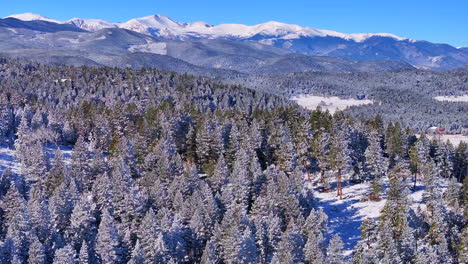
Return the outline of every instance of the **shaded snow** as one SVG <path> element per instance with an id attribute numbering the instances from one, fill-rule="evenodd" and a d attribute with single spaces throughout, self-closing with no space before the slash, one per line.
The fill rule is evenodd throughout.
<path id="1" fill-rule="evenodd" d="M 317 186 L 312 183 L 308 183 L 308 187 L 314 189 L 314 196 L 317 198 L 319 207 L 328 215 L 328 239 L 337 234 L 342 238 L 344 245 L 345 253 L 348 257 L 351 254 L 353 249 L 361 238 L 359 228 L 365 218 L 378 218 L 387 198 L 386 193 L 383 193 L 382 200 L 377 202 L 373 201 L 369 201 L 366 197 L 370 192 L 370 188 L 369 183 L 349 184 L 344 183 L 343 194 L 343 200 L 339 200 L 336 194 L 336 184 L 332 185 L 332 191 L 328 192 L 320 192 Z M 412 201 L 411 209 L 415 210 L 422 204 L 422 196 L 424 189 L 419 181 L 415 192 L 410 191 L 410 197 Z M 389 185 L 388 180 L 384 180 L 385 192 L 388 191 Z M 446 183 L 440 186 L 446 189 Z"/>
<path id="2" fill-rule="evenodd" d="M 19 173 L 20 169 L 20 168 L 19 164 L 15 162 L 14 157 L 14 150 L 10 148 L 5 146 L 1 146 L 0 149 L 0 175 L 5 169 L 9 168 L 15 173 Z"/>
<path id="3" fill-rule="evenodd" d="M 366 99 L 364 100 L 360 100 L 352 98 L 350 99 L 342 99 L 338 97 L 329 97 L 310 95 L 299 95 L 291 98 L 291 100 L 296 101 L 299 105 L 303 107 L 311 110 L 315 110 L 319 105 L 323 110 L 327 110 L 332 114 L 338 110 L 343 110 L 348 107 L 368 104 L 372 104 L 374 101 Z"/>

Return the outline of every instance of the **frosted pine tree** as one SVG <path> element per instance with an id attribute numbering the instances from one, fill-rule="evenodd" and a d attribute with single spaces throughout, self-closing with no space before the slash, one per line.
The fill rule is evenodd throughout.
<path id="1" fill-rule="evenodd" d="M 339 127 L 335 127 L 335 131 L 331 138 L 330 155 L 330 160 L 331 168 L 336 171 L 337 191 L 337 195 L 341 201 L 343 195 L 342 190 L 342 185 L 344 180 L 344 176 L 345 172 L 349 169 L 350 163 L 349 151 L 348 146 L 349 143 L 348 128 L 347 124 Z"/>
<path id="2" fill-rule="evenodd" d="M 316 141 L 316 146 L 313 151 L 315 159 L 317 160 L 320 171 L 320 181 L 323 187 L 326 191 L 330 189 L 330 183 L 326 173 L 330 168 L 331 164 L 330 163 L 330 135 L 325 132 L 321 132 L 318 137 Z"/>
<path id="3" fill-rule="evenodd" d="M 28 263 L 40 264 L 44 264 L 48 263 L 47 261 L 46 250 L 45 246 L 39 240 L 36 235 L 32 235 L 30 239 L 30 243 L 28 251 L 29 258 L 28 259 Z"/>
<path id="4" fill-rule="evenodd" d="M 242 235 L 239 241 L 239 246 L 236 259 L 232 262 L 235 263 L 244 264 L 257 263 L 258 261 L 257 251 L 257 247 L 255 243 L 255 237 L 250 228 L 246 228 L 248 229 L 244 230 Z"/>
<path id="5" fill-rule="evenodd" d="M 83 241 L 80 248 L 79 255 L 79 259 L 78 263 L 81 264 L 89 264 L 93 263 L 92 260 L 87 243 L 84 241 Z"/>
<path id="6" fill-rule="evenodd" d="M 123 249 L 121 245 L 121 238 L 118 232 L 117 227 L 112 216 L 111 215 L 108 210 L 104 210 L 97 237 L 96 244 L 96 252 L 100 258 L 103 263 L 115 264 L 120 263 L 124 260 L 124 254 Z"/>
<path id="7" fill-rule="evenodd" d="M 93 183 L 93 178 L 90 172 L 90 161 L 91 155 L 88 149 L 88 145 L 83 136 L 80 136 L 74 146 L 71 161 L 71 173 L 70 171 L 72 177 L 77 180 L 77 183 L 80 189 L 85 190 L 90 190 Z"/>
<path id="8" fill-rule="evenodd" d="M 71 245 L 66 245 L 65 247 L 58 249 L 55 253 L 54 257 L 53 264 L 77 264 L 78 262 L 76 254 L 76 252 Z"/>
<path id="9" fill-rule="evenodd" d="M 137 240 L 137 241 L 132 252 L 131 258 L 129 262 L 127 263 L 132 264 L 145 264 L 146 262 L 142 248 L 141 248 L 139 240 Z"/>
<path id="10" fill-rule="evenodd" d="M 369 140 L 369 145 L 365 152 L 366 163 L 365 161 L 365 168 L 367 176 L 366 178 L 371 180 L 371 198 L 374 199 L 379 200 L 382 189 L 382 181 L 386 174 L 388 164 L 383 155 L 380 145 L 380 139 L 378 133 L 373 131 L 370 135 Z"/>
<path id="11" fill-rule="evenodd" d="M 281 135 L 281 139 L 279 143 L 279 147 L 276 153 L 278 165 L 281 170 L 289 174 L 296 169 L 298 156 L 290 134 L 290 132 L 287 126 L 283 126 L 282 130 L 280 131 Z"/>
<path id="12" fill-rule="evenodd" d="M 219 264 L 221 260 L 218 254 L 218 252 L 214 243 L 211 240 L 207 242 L 204 250 L 202 256 L 200 263 L 203 264 Z"/>
<path id="13" fill-rule="evenodd" d="M 140 244 L 143 254 L 144 258 L 148 261 L 152 261 L 156 258 L 156 254 L 155 250 L 156 246 L 155 242 L 155 238 L 159 236 L 160 230 L 159 222 L 156 217 L 153 210 L 151 208 L 146 214 L 141 223 L 139 232 L 138 236 Z"/>
<path id="14" fill-rule="evenodd" d="M 97 232 L 96 227 L 96 219 L 95 215 L 96 211 L 96 206 L 91 199 L 92 199 L 92 195 L 89 193 L 83 193 L 80 199 L 75 206 L 70 217 L 70 224 L 67 230 L 67 237 L 70 241 L 71 245 L 76 248 L 80 245 L 85 244 L 86 246 L 86 241 L 93 241 L 95 236 Z"/>
<path id="15" fill-rule="evenodd" d="M 46 178 L 45 181 L 45 185 L 46 193 L 47 197 L 51 197 L 55 190 L 56 189 L 62 184 L 67 174 L 66 168 L 64 160 L 63 153 L 60 149 L 57 149 L 55 153 L 54 158 L 52 162 L 52 166 L 48 173 Z"/>
<path id="16" fill-rule="evenodd" d="M 344 245 L 341 239 L 338 235 L 334 235 L 331 240 L 329 245 L 327 249 L 327 252 L 326 263 L 331 264 L 344 264 L 345 262 L 344 258 L 343 249 Z"/>
<path id="17" fill-rule="evenodd" d="M 282 235 L 276 251 L 273 257 L 272 263 L 304 263 L 304 251 L 305 239 L 297 225 L 295 223 L 291 222 L 286 230 Z"/>

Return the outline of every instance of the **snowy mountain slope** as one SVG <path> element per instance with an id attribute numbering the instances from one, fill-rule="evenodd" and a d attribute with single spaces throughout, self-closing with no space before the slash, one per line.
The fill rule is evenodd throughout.
<path id="1" fill-rule="evenodd" d="M 105 28 L 112 28 L 119 27 L 119 23 L 108 22 L 108 21 L 97 19 L 89 19 L 77 18 L 73 18 L 65 22 L 71 24 L 77 27 L 85 30 L 94 32 Z"/>

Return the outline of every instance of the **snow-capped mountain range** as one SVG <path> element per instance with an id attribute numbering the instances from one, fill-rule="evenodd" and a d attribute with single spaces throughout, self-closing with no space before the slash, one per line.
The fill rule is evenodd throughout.
<path id="1" fill-rule="evenodd" d="M 34 50 L 41 48 L 48 50 L 52 47 L 58 52 L 57 47 L 68 52 L 77 52 L 82 56 L 90 48 L 102 51 L 106 49 L 113 54 L 118 50 L 119 54 L 143 52 L 149 54 L 166 55 L 199 66 L 250 72 L 252 67 L 266 66 L 265 56 L 278 61 L 268 71 L 288 70 L 297 71 L 319 70 L 329 64 L 334 69 L 349 70 L 350 61 L 345 61 L 346 67 L 337 67 L 336 63 L 343 65 L 344 60 L 335 60 L 339 58 L 354 61 L 361 71 L 362 62 L 377 61 L 377 63 L 365 64 L 365 70 L 370 65 L 379 65 L 375 70 L 383 70 L 379 67 L 383 65 L 385 69 L 394 70 L 402 67 L 406 69 L 409 65 L 420 69 L 439 70 L 448 70 L 468 65 L 468 48 L 458 47 L 401 37 L 388 33 L 359 33 L 349 34 L 277 22 L 268 22 L 256 25 L 230 24 L 211 25 L 204 22 L 187 23 L 175 21 L 165 15 L 153 15 L 118 23 L 97 19 L 72 18 L 66 21 L 54 20 L 34 13 L 23 13 L 9 16 L 0 20 L 0 50 L 10 54 L 20 47 L 29 46 Z M 283 60 L 285 55 L 292 53 L 302 56 L 287 55 L 288 65 Z M 19 29 L 30 31 L 16 34 Z M 92 45 L 84 44 L 93 41 L 100 41 Z M 61 40 L 72 44 L 60 44 Z M 24 50 L 16 50 L 20 54 L 24 54 Z M 7 29 L 2 36 L 1 28 Z M 115 34 L 111 41 L 110 33 Z M 145 57 L 138 57 L 138 62 Z M 66 34 L 61 32 L 76 32 Z M 316 68 L 319 60 L 320 67 Z M 244 66 L 247 61 L 249 67 Z M 315 56 L 313 58 L 303 56 Z"/>
<path id="2" fill-rule="evenodd" d="M 120 23 L 110 22 L 98 19 L 73 18 L 66 21 L 60 21 L 48 18 L 41 15 L 29 13 L 6 16 L 25 21 L 29 21 L 38 20 L 62 24 L 71 24 L 88 31 L 97 31 L 106 28 L 112 28 L 116 27 L 130 30 L 144 34 L 160 37 L 177 39 L 192 38 L 204 38 L 249 39 L 258 36 L 268 36 L 283 39 L 297 39 L 303 37 L 336 37 L 357 42 L 361 42 L 371 37 L 379 36 L 382 37 L 389 37 L 398 40 L 402 40 L 407 39 L 388 33 L 359 33 L 347 34 L 329 30 L 324 30 L 272 21 L 260 24 L 250 26 L 241 24 L 229 24 L 211 25 L 202 21 L 190 23 L 178 22 L 164 15 L 154 15 L 132 19 L 126 22 Z"/>

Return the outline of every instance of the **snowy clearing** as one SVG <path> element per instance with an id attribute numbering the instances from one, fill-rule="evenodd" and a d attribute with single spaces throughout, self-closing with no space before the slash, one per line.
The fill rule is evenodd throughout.
<path id="1" fill-rule="evenodd" d="M 468 95 L 464 95 L 460 96 L 438 96 L 434 97 L 434 99 L 439 101 L 456 102 L 468 102 Z"/>
<path id="2" fill-rule="evenodd" d="M 167 55 L 167 44 L 165 43 L 149 43 L 145 44 L 139 45 L 134 45 L 129 48 L 128 50 L 131 52 L 145 52 L 157 54 L 162 55 Z"/>
<path id="3" fill-rule="evenodd" d="M 10 168 L 12 172 L 17 174 L 21 172 L 21 167 L 19 163 L 15 159 L 15 150 L 7 146 L 0 146 L 0 175 L 5 169 Z M 71 160 L 72 150 L 69 146 L 61 146 L 59 147 L 63 154 L 65 164 L 69 165 Z M 55 155 L 55 151 L 57 150 L 57 147 L 51 145 L 45 146 L 45 150 L 49 158 L 49 159 L 53 159 Z"/>
<path id="4" fill-rule="evenodd" d="M 449 141 L 456 147 L 462 142 L 468 143 L 468 136 L 467 136 L 460 134 L 448 135 L 450 134 L 442 134 L 444 135 L 440 135 L 440 140 L 444 142 Z M 431 140 L 435 138 L 438 139 L 439 135 L 429 135 L 431 134 L 425 136 Z M 420 135 L 421 134 L 417 134 L 416 135 L 419 139 Z"/>
<path id="5" fill-rule="evenodd" d="M 337 234 L 342 238 L 344 245 L 345 253 L 347 256 L 351 255 L 353 249 L 361 238 L 359 228 L 365 218 L 372 218 L 377 219 L 386 201 L 387 195 L 383 193 L 381 202 L 371 201 L 366 199 L 366 195 L 370 193 L 369 183 L 349 184 L 345 184 L 343 188 L 343 200 L 339 200 L 336 193 L 336 187 L 329 192 L 320 192 L 316 186 L 312 183 L 308 183 L 309 188 L 314 189 L 314 196 L 318 199 L 318 204 L 328 216 L 328 239 Z M 424 188 L 419 181 L 415 192 L 410 191 L 410 196 L 413 202 L 411 206 L 411 210 L 416 210 L 422 203 L 422 196 Z M 388 192 L 389 185 L 388 180 L 384 180 L 384 189 Z M 445 189 L 447 184 L 444 183 L 440 186 Z"/>
<path id="6" fill-rule="evenodd" d="M 291 98 L 291 100 L 296 101 L 299 105 L 303 107 L 311 110 L 315 110 L 319 105 L 323 110 L 327 110 L 332 114 L 338 110 L 343 110 L 348 107 L 352 106 L 356 106 L 368 104 L 372 104 L 374 102 L 368 99 L 360 100 L 352 98 L 348 99 L 342 99 L 338 97 L 332 96 L 334 97 L 329 97 L 310 95 L 299 95 Z"/>

